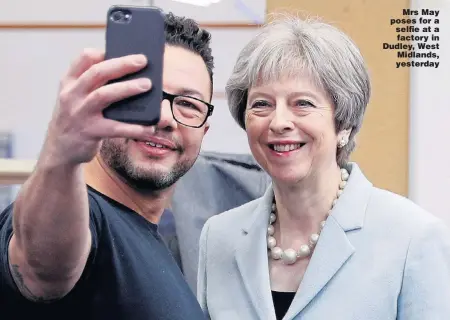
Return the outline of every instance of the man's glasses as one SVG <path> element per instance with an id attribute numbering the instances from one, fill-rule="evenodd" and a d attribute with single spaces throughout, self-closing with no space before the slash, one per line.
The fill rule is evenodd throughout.
<path id="1" fill-rule="evenodd" d="M 163 91 L 162 99 L 170 102 L 171 109 L 174 119 L 179 123 L 185 126 L 196 128 L 199 128 L 204 125 L 210 115 L 211 117 L 214 107 L 214 106 L 206 102 L 199 99 L 188 96 L 170 94 Z"/>

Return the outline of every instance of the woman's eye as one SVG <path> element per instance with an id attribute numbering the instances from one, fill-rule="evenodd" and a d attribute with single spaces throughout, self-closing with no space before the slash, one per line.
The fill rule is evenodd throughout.
<path id="1" fill-rule="evenodd" d="M 251 108 L 263 108 L 269 106 L 269 103 L 267 101 L 259 100 L 254 102 L 253 102 L 251 106 Z"/>
<path id="2" fill-rule="evenodd" d="M 295 102 L 296 106 L 303 107 L 314 107 L 314 106 L 310 101 L 304 100 L 299 100 Z"/>

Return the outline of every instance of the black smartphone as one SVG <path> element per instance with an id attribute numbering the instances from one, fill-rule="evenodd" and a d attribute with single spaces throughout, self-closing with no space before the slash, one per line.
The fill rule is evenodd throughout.
<path id="1" fill-rule="evenodd" d="M 147 125 L 154 125 L 160 120 L 162 92 L 163 58 L 165 45 L 164 18 L 162 10 L 156 7 L 118 6 L 111 6 L 107 12 L 106 35 L 106 48 L 105 59 L 115 58 L 133 54 L 143 54 L 147 57 L 148 65 L 139 71 L 114 80 L 109 83 L 145 77 L 152 81 L 152 87 L 149 91 L 115 102 L 103 110 L 104 117 L 110 119 L 128 123 Z"/>

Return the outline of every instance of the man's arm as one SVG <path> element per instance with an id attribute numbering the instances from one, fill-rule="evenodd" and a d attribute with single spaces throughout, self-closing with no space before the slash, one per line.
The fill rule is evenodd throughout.
<path id="1" fill-rule="evenodd" d="M 32 301 L 51 301 L 62 297 L 74 287 L 84 269 L 91 246 L 91 238 L 89 226 L 89 210 L 86 185 L 83 181 L 82 166 L 46 168 L 44 163 L 42 167 L 38 166 L 35 172 L 24 185 L 15 203 L 13 214 L 13 226 L 14 232 L 9 245 L 9 258 L 11 273 L 18 288 L 23 295 Z"/>
<path id="2" fill-rule="evenodd" d="M 46 139 L 34 172 L 20 191 L 13 209 L 13 234 L 8 249 L 10 271 L 16 284 L 23 296 L 34 301 L 50 301 L 61 298 L 71 291 L 81 276 L 89 255 L 91 244 L 91 235 L 89 225 L 89 210 L 87 190 L 82 170 L 82 164 L 91 161 L 98 152 L 102 139 L 119 137 L 132 139 L 145 140 L 146 127 L 122 123 L 104 118 L 101 111 L 113 102 L 150 90 L 150 79 L 139 79 L 107 84 L 109 81 L 140 70 L 147 62 L 144 56 L 131 56 L 104 61 L 104 52 L 86 51 L 71 67 L 62 82 L 57 106 L 49 126 Z"/>

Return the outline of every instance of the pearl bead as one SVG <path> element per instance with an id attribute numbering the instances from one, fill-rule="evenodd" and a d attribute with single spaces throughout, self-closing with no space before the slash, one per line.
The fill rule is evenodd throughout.
<path id="1" fill-rule="evenodd" d="M 276 216 L 277 209 L 275 199 L 273 199 L 272 208 L 270 215 L 270 222 L 267 231 L 267 236 L 268 256 L 273 258 L 275 260 L 282 259 L 285 264 L 294 264 L 298 259 L 305 258 L 311 255 L 315 247 L 319 240 L 320 234 L 325 226 L 327 219 L 332 213 L 332 209 L 337 203 L 339 197 L 343 194 L 343 190 L 349 177 L 349 172 L 343 168 L 341 170 L 341 181 L 339 185 L 339 189 L 336 194 L 336 198 L 333 200 L 331 209 L 327 212 L 325 220 L 320 222 L 320 231 L 316 233 L 311 234 L 309 240 L 309 244 L 302 244 L 297 252 L 291 248 L 284 251 L 279 247 L 276 246 L 277 243 L 274 234 L 275 230 L 272 224 L 276 221 L 277 217 Z"/>
<path id="2" fill-rule="evenodd" d="M 270 215 L 270 222 L 271 224 L 276 221 L 276 215 L 272 213 Z"/>
<path id="3" fill-rule="evenodd" d="M 313 246 L 315 246 L 318 241 L 319 237 L 319 234 L 315 233 L 311 235 L 310 238 L 310 244 Z"/>
<path id="4" fill-rule="evenodd" d="M 284 251 L 282 257 L 283 262 L 287 264 L 292 264 L 296 262 L 297 258 L 297 254 L 295 250 L 293 249 L 288 249 Z"/>
<path id="5" fill-rule="evenodd" d="M 271 253 L 271 257 L 276 260 L 280 259 L 281 258 L 283 254 L 283 250 L 279 247 L 274 247 L 273 249 L 272 247 Z"/>
<path id="6" fill-rule="evenodd" d="M 274 237 L 270 236 L 269 235 L 267 242 L 268 248 L 272 249 L 273 248 L 276 246 L 276 239 Z"/>
<path id="7" fill-rule="evenodd" d="M 349 177 L 349 172 L 348 174 L 347 170 L 343 169 L 341 171 L 341 177 L 343 181 L 347 181 Z"/>
<path id="8" fill-rule="evenodd" d="M 300 258 L 304 258 L 309 256 L 311 252 L 310 247 L 308 245 L 304 244 L 302 245 L 301 245 L 298 253 L 298 257 Z"/>

